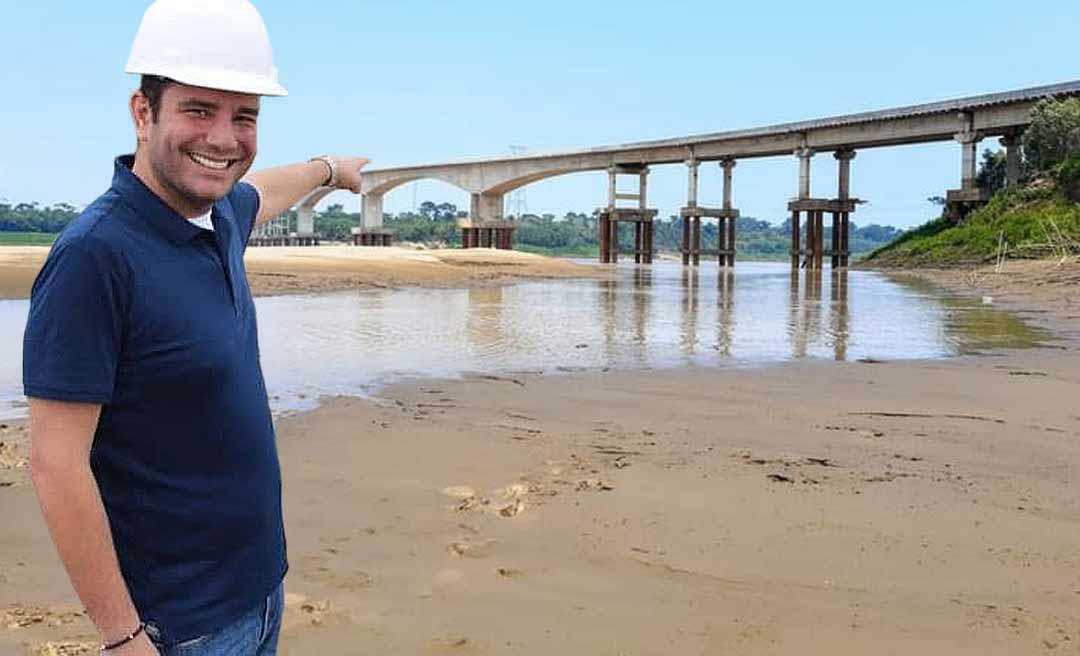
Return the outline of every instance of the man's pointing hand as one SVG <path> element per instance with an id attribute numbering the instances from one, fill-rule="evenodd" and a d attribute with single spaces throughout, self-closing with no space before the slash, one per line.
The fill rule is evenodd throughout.
<path id="1" fill-rule="evenodd" d="M 361 189 L 361 178 L 360 171 L 370 160 L 366 158 L 341 158 L 337 160 L 339 172 L 338 171 L 339 178 L 337 184 L 338 188 L 350 190 L 355 193 L 360 193 Z"/>

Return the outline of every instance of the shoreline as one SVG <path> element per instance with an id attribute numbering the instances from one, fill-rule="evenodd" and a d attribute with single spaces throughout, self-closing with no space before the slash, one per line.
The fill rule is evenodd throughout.
<path id="1" fill-rule="evenodd" d="M 1080 340 L 1069 285 L 1048 280 L 1074 275 L 1046 263 L 973 277 L 957 271 L 920 276 L 948 289 L 984 295 L 1061 336 L 1060 346 L 936 360 L 873 362 L 786 362 L 759 368 L 530 373 L 394 383 L 369 398 L 330 398 L 313 410 L 277 418 L 291 564 L 281 654 L 418 653 L 620 653 L 861 654 L 882 650 L 964 654 L 1070 653 L 1080 646 L 1080 511 L 1073 486 L 1080 469 L 1080 416 L 1073 408 L 1080 389 Z M 13 519 L 0 547 L 0 652 L 26 654 L 34 644 L 86 642 L 93 632 L 81 614 L 45 531 L 23 468 L 24 423 L 7 422 L 0 440 L 0 513 Z"/>
<path id="2" fill-rule="evenodd" d="M 532 279 L 601 277 L 608 274 L 605 269 L 581 264 L 567 260 L 519 252 L 488 249 L 452 249 L 418 250 L 395 247 L 369 248 L 330 245 L 315 247 L 265 247 L 249 249 L 244 258 L 252 293 L 255 297 L 411 286 L 433 288 L 496 285 Z M 0 246 L 0 299 L 29 299 L 33 282 L 51 247 L 39 246 Z"/>

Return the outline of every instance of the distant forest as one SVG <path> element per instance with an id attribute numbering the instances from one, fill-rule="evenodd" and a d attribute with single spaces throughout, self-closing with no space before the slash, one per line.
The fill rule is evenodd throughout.
<path id="1" fill-rule="evenodd" d="M 526 214 L 520 219 L 516 240 L 521 249 L 559 255 L 591 255 L 597 252 L 597 218 L 592 214 L 570 212 L 559 219 L 551 214 Z M 421 243 L 431 246 L 454 246 L 460 244 L 460 233 L 455 222 L 467 214 L 452 204 L 426 201 L 418 206 L 417 211 L 384 215 L 384 226 L 393 229 L 396 241 Z M 64 203 L 46 207 L 34 203 L 0 204 L 0 233 L 58 233 L 78 215 L 77 208 Z M 742 217 L 737 222 L 737 248 L 742 259 L 782 259 L 787 257 L 790 241 L 790 219 L 779 225 L 750 217 Z M 315 215 L 315 231 L 326 240 L 348 240 L 351 228 L 360 225 L 360 214 L 345 212 L 341 204 L 333 204 Z M 850 244 L 853 254 L 867 253 L 896 239 L 904 231 L 888 226 L 873 225 L 859 226 L 852 222 Z M 655 246 L 662 251 L 676 252 L 681 244 L 681 218 L 670 217 L 656 222 L 654 230 Z M 715 248 L 717 243 L 716 221 L 702 220 L 703 249 Z M 621 239 L 629 248 L 632 238 L 631 227 L 627 224 Z M 290 222 L 295 230 L 295 213 L 289 213 Z M 826 243 L 830 237 L 827 224 Z"/>

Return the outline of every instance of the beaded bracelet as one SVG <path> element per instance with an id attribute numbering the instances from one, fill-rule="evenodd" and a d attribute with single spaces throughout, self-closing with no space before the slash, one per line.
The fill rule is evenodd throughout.
<path id="1" fill-rule="evenodd" d="M 145 622 L 140 622 L 139 627 L 131 633 L 125 637 L 112 643 L 101 645 L 100 650 L 102 654 L 113 650 L 129 643 L 145 631 L 146 627 Z"/>

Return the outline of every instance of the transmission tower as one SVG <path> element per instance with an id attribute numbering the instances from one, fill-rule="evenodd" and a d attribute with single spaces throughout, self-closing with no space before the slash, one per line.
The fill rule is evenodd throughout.
<path id="1" fill-rule="evenodd" d="M 523 188 L 518 188 L 511 193 L 508 204 L 509 213 L 513 215 L 519 220 L 526 214 L 528 210 L 525 192 Z M 512 155 L 517 155 L 524 154 L 527 150 L 526 146 L 514 145 L 509 145 L 509 150 Z"/>

